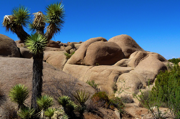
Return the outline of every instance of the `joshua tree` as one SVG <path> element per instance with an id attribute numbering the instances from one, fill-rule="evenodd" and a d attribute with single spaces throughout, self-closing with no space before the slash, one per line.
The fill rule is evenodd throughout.
<path id="1" fill-rule="evenodd" d="M 22 42 L 24 43 L 27 38 L 28 36 L 29 38 L 29 34 L 24 31 L 23 27 L 26 27 L 28 23 L 29 25 L 29 26 L 32 31 L 36 31 L 36 33 L 44 35 L 47 40 L 49 43 L 49 41 L 54 35 L 55 34 L 60 31 L 61 27 L 64 22 L 63 20 L 64 16 L 64 9 L 62 4 L 61 2 L 59 3 L 49 5 L 46 9 L 46 15 L 45 15 L 41 12 L 34 13 L 34 18 L 33 23 L 30 23 L 30 14 L 28 9 L 22 6 L 13 10 L 12 15 L 5 15 L 4 18 L 3 22 L 3 26 L 5 26 L 7 31 L 11 30 L 14 33 L 16 33 L 20 40 L 20 42 Z M 44 34 L 45 26 L 47 22 L 47 24 L 46 33 Z"/>
<path id="2" fill-rule="evenodd" d="M 38 106 L 36 100 L 41 97 L 42 87 L 42 80 L 43 72 L 42 74 L 43 66 L 43 52 L 45 45 L 46 47 L 47 42 L 46 38 L 43 35 L 35 33 L 35 34 L 28 37 L 25 43 L 25 44 L 30 51 L 31 52 L 33 53 L 33 71 L 32 88 L 32 94 L 31 103 L 31 107 L 35 109 L 35 112 L 39 111 L 38 110 Z"/>

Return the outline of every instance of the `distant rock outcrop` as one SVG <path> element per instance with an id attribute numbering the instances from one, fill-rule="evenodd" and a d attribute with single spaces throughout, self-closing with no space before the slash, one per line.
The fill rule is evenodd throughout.
<path id="1" fill-rule="evenodd" d="M 20 57 L 20 53 L 18 47 L 17 47 L 15 42 L 10 38 L 2 34 L 0 34 L 0 56 L 4 56 L 15 57 Z"/>
<path id="2" fill-rule="evenodd" d="M 138 93 L 140 89 L 145 89 L 150 81 L 152 85 L 158 73 L 162 70 L 167 70 L 167 65 L 168 61 L 164 57 L 157 53 L 145 51 L 128 35 L 121 35 L 111 38 L 107 43 L 107 40 L 101 37 L 96 38 L 92 38 L 82 43 L 78 50 L 75 53 L 67 62 L 62 70 L 81 80 L 85 82 L 88 80 L 94 80 L 102 91 L 106 91 L 110 95 L 114 95 L 114 92 L 116 92 L 116 96 L 121 97 L 127 92 L 132 95 Z M 119 94 L 120 90 L 125 90 L 124 93 Z M 125 59 L 124 54 L 126 57 Z"/>

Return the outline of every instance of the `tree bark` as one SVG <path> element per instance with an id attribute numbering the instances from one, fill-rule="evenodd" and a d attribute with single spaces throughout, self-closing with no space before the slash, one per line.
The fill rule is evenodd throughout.
<path id="1" fill-rule="evenodd" d="M 43 72 L 42 74 L 43 66 L 43 53 L 36 53 L 38 54 L 33 54 L 33 61 L 34 59 L 33 64 L 33 72 L 32 87 L 32 93 L 31 104 L 31 108 L 35 109 L 35 112 L 38 112 L 39 110 L 36 100 L 37 100 L 37 98 L 41 97 L 42 87 L 42 80 Z"/>
<path id="2" fill-rule="evenodd" d="M 27 38 L 27 37 L 31 36 L 26 32 L 25 32 L 22 26 L 18 26 L 14 29 L 16 30 L 14 31 L 20 40 L 21 43 L 24 43 Z"/>

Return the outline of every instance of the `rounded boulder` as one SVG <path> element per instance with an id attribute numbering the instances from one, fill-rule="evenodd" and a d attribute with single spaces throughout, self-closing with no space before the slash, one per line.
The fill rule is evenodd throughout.
<path id="1" fill-rule="evenodd" d="M 89 47 L 87 49 L 86 55 L 84 59 L 85 65 L 92 65 L 90 66 L 97 65 L 112 65 L 116 63 L 118 61 L 124 58 L 124 55 L 121 49 L 117 44 L 112 42 L 108 42 L 98 41 L 99 42 L 95 42 L 89 45 Z"/>
<path id="2" fill-rule="evenodd" d="M 120 46 L 126 58 L 130 58 L 129 57 L 133 52 L 138 51 L 144 51 L 136 42 L 133 38 L 128 35 L 123 35 L 125 34 L 121 35 L 119 35 L 111 38 L 111 40 L 110 38 L 108 42 L 113 42 Z"/>
<path id="3" fill-rule="evenodd" d="M 18 48 L 15 42 L 10 38 L 2 34 L 0 34 L 0 56 L 4 56 L 15 57 L 20 57 L 20 53 Z"/>

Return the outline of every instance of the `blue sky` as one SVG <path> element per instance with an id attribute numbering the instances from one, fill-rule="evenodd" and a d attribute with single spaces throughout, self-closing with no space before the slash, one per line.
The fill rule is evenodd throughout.
<path id="1" fill-rule="evenodd" d="M 103 37 L 108 40 L 113 37 L 118 35 L 125 34 L 129 35 L 145 50 L 158 53 L 165 57 L 167 59 L 180 57 L 180 0 L 62 0 L 63 6 L 64 4 L 65 14 L 64 23 L 60 33 L 55 35 L 52 40 L 59 41 L 64 42 L 62 43 L 73 42 L 85 41 L 90 38 L 97 37 Z M 18 7 L 22 5 L 26 7 L 30 10 L 30 13 L 34 13 L 40 11 L 45 12 L 45 8 L 50 4 L 59 2 L 61 0 L 0 0 L 0 17 L 2 23 L 4 15 L 9 15 L 12 13 L 12 9 Z M 17 36 L 11 32 L 6 32 L 5 28 L 1 25 L 0 29 L 0 33 L 8 36 L 14 40 L 18 40 Z M 25 30 L 30 34 L 31 32 L 26 28 Z"/>

